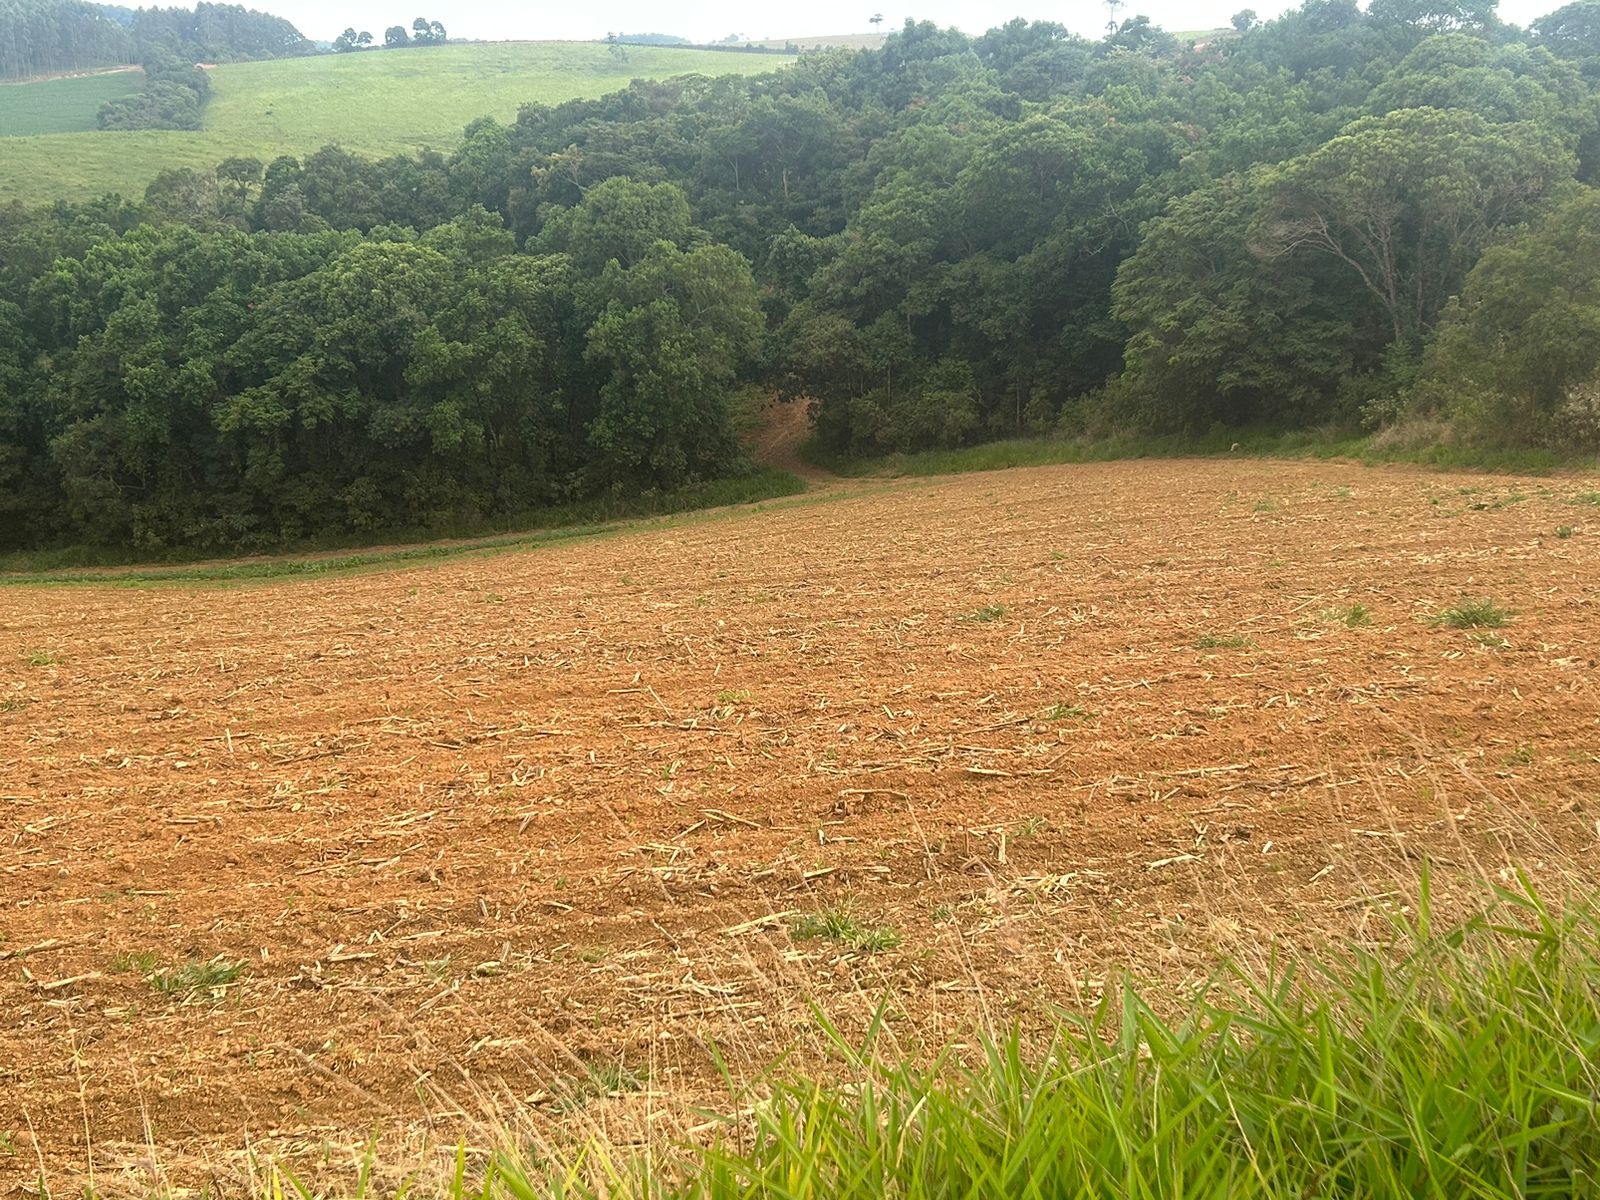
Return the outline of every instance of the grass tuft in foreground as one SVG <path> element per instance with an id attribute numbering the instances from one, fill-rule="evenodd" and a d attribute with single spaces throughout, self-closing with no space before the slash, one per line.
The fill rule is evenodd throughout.
<path id="1" fill-rule="evenodd" d="M 1353 629 L 1372 625 L 1372 610 L 1365 605 L 1357 603 L 1346 607 L 1336 607 L 1325 610 L 1323 617 L 1328 621 L 1341 624 Z"/>
<path id="2" fill-rule="evenodd" d="M 1434 928 L 1425 872 L 1415 920 L 1379 951 L 1353 946 L 1294 961 L 1277 958 L 1259 972 L 1232 971 L 1170 1018 L 1132 986 L 1109 988 L 1097 1009 L 1066 1020 L 1045 1046 L 1006 1035 L 915 1067 L 879 1052 L 883 1022 L 874 1022 L 860 1047 L 825 1023 L 848 1081 L 791 1080 L 771 1086 L 770 1097 L 708 1147 L 658 1148 L 649 1160 L 589 1147 L 557 1167 L 502 1153 L 478 1171 L 459 1158 L 451 1199 L 646 1196 L 667 1200 L 794 1198 L 932 1200 L 936 1197 L 1341 1198 L 1348 1200 L 1596 1196 L 1600 1185 L 1600 926 L 1591 910 L 1558 913 L 1529 890 L 1503 893 L 1490 913 L 1454 927 Z"/>

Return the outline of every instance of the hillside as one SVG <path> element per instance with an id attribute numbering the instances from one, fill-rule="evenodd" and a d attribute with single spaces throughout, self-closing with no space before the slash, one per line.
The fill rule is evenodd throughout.
<path id="1" fill-rule="evenodd" d="M 40 129 L 39 135 L 7 138 L 3 151 L 8 169 L 0 177 L 0 202 L 44 203 L 57 199 L 85 199 L 114 190 L 135 197 L 161 169 L 181 167 L 209 170 L 230 155 L 252 155 L 265 161 L 282 154 L 305 154 L 333 141 L 362 154 L 380 155 L 453 146 L 467 123 L 486 114 L 509 121 L 522 103 L 600 96 L 636 78 L 660 78 L 681 74 L 753 74 L 776 69 L 788 60 L 780 56 L 630 46 L 627 62 L 617 62 L 605 46 L 593 43 L 497 43 L 469 44 L 221 65 L 212 72 L 213 94 L 200 132 L 154 131 L 111 133 L 90 130 L 97 102 L 83 105 L 79 132 L 44 132 L 43 124 L 12 123 L 11 113 L 39 107 L 34 89 L 53 89 L 52 100 L 105 85 L 96 79 L 23 84 L 0 89 L 0 131 Z"/>
<path id="2" fill-rule="evenodd" d="M 95 130 L 97 113 L 104 102 L 134 93 L 140 88 L 144 77 L 137 68 L 119 68 L 28 82 L 0 84 L 0 136 L 16 136 L 78 132 Z"/>

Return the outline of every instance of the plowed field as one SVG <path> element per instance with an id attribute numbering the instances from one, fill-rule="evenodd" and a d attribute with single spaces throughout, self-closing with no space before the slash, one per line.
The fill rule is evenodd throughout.
<path id="1" fill-rule="evenodd" d="M 859 485 L 747 510 L 647 524 L 607 538 L 376 573 L 237 586 L 0 588 L 0 1195 L 39 1176 L 64 1189 L 90 1167 L 107 1195 L 157 1179 L 238 1188 L 246 1150 L 339 1160 L 376 1131 L 393 1144 L 482 1139 L 485 1118 L 594 1120 L 625 1140 L 674 1097 L 723 1098 L 711 1040 L 742 1070 L 812 1041 L 812 1001 L 849 1024 L 888 994 L 891 1030 L 909 1045 L 1084 1003 L 1121 970 L 1177 986 L 1203 978 L 1222 954 L 1368 928 L 1405 897 L 1396 874 L 1432 856 L 1442 890 L 1480 870 L 1593 870 L 1600 804 L 1600 501 L 1593 479 L 1518 480 L 1327 464 L 1202 461 L 1107 464 Z M 1434 619 L 1462 599 L 1489 599 L 1512 614 L 1505 628 L 1457 630 Z M 817 913 L 856 922 L 841 941 L 794 925 Z"/>

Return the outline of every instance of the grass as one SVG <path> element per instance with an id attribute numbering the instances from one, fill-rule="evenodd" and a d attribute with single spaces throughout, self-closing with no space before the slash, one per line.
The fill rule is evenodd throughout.
<path id="1" fill-rule="evenodd" d="M 1509 624 L 1512 614 L 1499 606 L 1492 600 L 1487 598 L 1478 600 L 1464 600 L 1441 611 L 1435 619 L 1435 624 L 1461 630 L 1502 628 Z"/>
<path id="2" fill-rule="evenodd" d="M 645 1086 L 645 1079 L 621 1063 L 612 1062 L 584 1063 L 584 1073 L 560 1079 L 552 1089 L 551 1106 L 557 1113 L 571 1113 L 579 1111 L 593 1101 L 607 1097 L 638 1092 Z"/>
<path id="3" fill-rule="evenodd" d="M 1012 1032 L 971 1039 L 914 1062 L 893 1052 L 887 1004 L 857 1042 L 818 1018 L 837 1060 L 833 1071 L 765 1079 L 754 1101 L 744 1092 L 710 1145 L 653 1143 L 646 1152 L 592 1143 L 563 1157 L 503 1151 L 472 1167 L 462 1153 L 452 1180 L 426 1193 L 461 1200 L 565 1198 L 931 1200 L 948 1197 L 1135 1197 L 1139 1200 L 1450 1197 L 1464 1200 L 1596 1196 L 1600 1184 L 1600 924 L 1589 906 L 1553 909 L 1532 889 L 1500 892 L 1483 913 L 1456 925 L 1436 924 L 1426 871 L 1411 913 L 1351 944 L 1274 957 L 1258 970 L 1224 966 L 1211 984 L 1175 1007 L 1125 982 L 1039 1039 Z M 278 1172 L 257 1189 L 264 1195 L 310 1195 L 311 1191 Z M 367 1195 L 368 1162 L 344 1196 Z"/>
<path id="4" fill-rule="evenodd" d="M 846 908 L 836 906 L 798 917 L 791 923 L 790 933 L 796 940 L 829 939 L 840 943 L 850 950 L 860 953 L 877 953 L 892 949 L 900 944 L 900 935 L 888 926 L 866 926 Z"/>
<path id="5" fill-rule="evenodd" d="M 84 200 L 112 191 L 136 197 L 164 167 L 186 167 L 208 172 L 229 155 L 252 155 L 266 162 L 281 154 L 304 155 L 332 142 L 371 157 L 407 153 L 426 147 L 449 152 L 469 122 L 486 115 L 509 123 L 526 102 L 554 103 L 617 91 L 636 78 L 654 79 L 686 74 L 754 74 L 780 69 L 789 59 L 772 54 L 745 54 L 658 47 L 629 47 L 627 63 L 615 61 L 604 44 L 546 42 L 453 45 L 221 65 L 210 73 L 213 93 L 200 131 L 62 132 L 43 129 L 4 142 L 5 170 L 0 173 L 0 205 L 12 200 L 38 205 L 59 199 Z M 32 100 L 27 93 L 36 87 L 51 95 L 75 91 L 54 81 L 0 87 L 0 124 L 5 124 L 6 105 L 72 109 L 65 101 Z"/>
<path id="6" fill-rule="evenodd" d="M 973 623 L 991 623 L 1004 617 L 1008 610 L 1004 605 L 986 605 L 970 613 L 962 615 L 958 619 L 964 622 Z"/>
<path id="7" fill-rule="evenodd" d="M 153 976 L 159 969 L 159 958 L 154 952 L 143 951 L 141 952 L 122 952 L 113 957 L 109 965 L 110 972 L 119 974 L 136 973 L 143 977 Z"/>
<path id="8" fill-rule="evenodd" d="M 243 973 L 246 964 L 229 962 L 221 958 L 206 960 L 191 959 L 177 965 L 163 969 L 155 967 L 148 955 L 131 956 L 127 969 L 137 969 L 152 989 L 163 996 L 183 1000 L 202 994 L 213 995 L 237 981 Z"/>
<path id="9" fill-rule="evenodd" d="M 844 476 L 932 476 L 1032 466 L 1118 461 L 1127 459 L 1232 456 L 1307 459 L 1349 459 L 1368 464 L 1413 463 L 1444 468 L 1504 471 L 1539 475 L 1568 465 L 1595 469 L 1600 463 L 1594 455 L 1563 456 L 1544 449 L 1451 446 L 1414 446 L 1382 444 L 1373 437 L 1325 430 L 1224 429 L 1198 435 L 1118 436 L 1099 439 L 1044 437 L 1003 440 L 964 448 L 866 458 L 836 457 L 812 442 L 805 454 L 818 465 Z M 1256 511 L 1273 511 L 1258 505 Z"/>
<path id="10" fill-rule="evenodd" d="M 1240 635 L 1204 635 L 1195 641 L 1194 648 L 1200 650 L 1223 649 L 1246 649 L 1253 648 L 1255 644 L 1251 639 Z"/>
<path id="11" fill-rule="evenodd" d="M 1087 711 L 1082 705 L 1073 704 L 1057 703 L 1042 713 L 1042 719 L 1049 721 L 1056 721 L 1072 719 L 1087 716 Z"/>
<path id="12" fill-rule="evenodd" d="M 640 517 L 664 516 L 798 495 L 806 491 L 805 483 L 790 472 L 762 468 L 750 473 L 645 497 L 594 501 L 526 512 L 472 528 L 477 532 L 520 528 L 523 532 L 366 550 L 346 554 L 328 553 L 332 545 L 301 547 L 299 551 L 317 557 L 277 557 L 168 566 L 150 564 L 122 569 L 130 560 L 122 554 L 79 547 L 0 556 L 0 587 L 86 584 L 126 586 L 239 582 L 280 578 L 313 577 L 476 554 L 532 548 L 558 542 L 604 535 L 625 527 L 621 522 Z M 406 530 L 383 535 L 395 542 L 462 536 L 465 531 L 452 529 Z"/>
<path id="13" fill-rule="evenodd" d="M 883 45 L 889 31 L 881 33 L 859 33 L 811 36 L 802 36 L 756 40 L 753 45 L 781 49 L 792 43 L 806 50 L 821 48 L 876 49 Z"/>
<path id="14" fill-rule="evenodd" d="M 96 130 L 98 112 L 104 102 L 139 91 L 143 83 L 142 71 L 110 71 L 93 74 L 18 83 L 0 84 L 0 137 L 70 133 Z"/>
<path id="15" fill-rule="evenodd" d="M 1360 628 L 1372 625 L 1372 614 L 1370 608 L 1358 603 L 1345 607 L 1335 607 L 1324 611 L 1323 618 L 1331 622 L 1342 624 L 1349 628 Z"/>

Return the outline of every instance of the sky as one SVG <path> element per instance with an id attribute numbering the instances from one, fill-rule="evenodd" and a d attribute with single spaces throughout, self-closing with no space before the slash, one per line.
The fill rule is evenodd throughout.
<path id="1" fill-rule="evenodd" d="M 870 31 L 869 17 L 881 11 L 884 30 L 900 25 L 909 16 L 978 33 L 1015 17 L 1056 21 L 1081 34 L 1094 37 L 1104 31 L 1108 13 L 1103 3 L 1026 0 L 917 0 L 914 7 L 895 7 L 906 0 L 813 0 L 790 4 L 753 3 L 748 0 L 695 0 L 665 5 L 656 0 L 612 0 L 559 4 L 527 0 L 317 0 L 243 0 L 247 5 L 291 19 L 308 37 L 329 41 L 347 26 L 368 30 L 381 38 L 382 30 L 397 23 L 409 27 L 418 14 L 443 21 L 450 35 L 489 40 L 522 39 L 594 39 L 611 31 L 672 33 L 698 41 L 713 41 L 734 33 L 752 39 L 795 37 Z M 1173 32 L 1221 27 L 1239 8 L 1252 7 L 1264 18 L 1288 6 L 1265 0 L 1128 0 L 1122 16 L 1143 14 Z M 1501 19 L 1525 25 L 1530 19 L 1561 5 L 1565 0 L 1501 0 Z"/>

